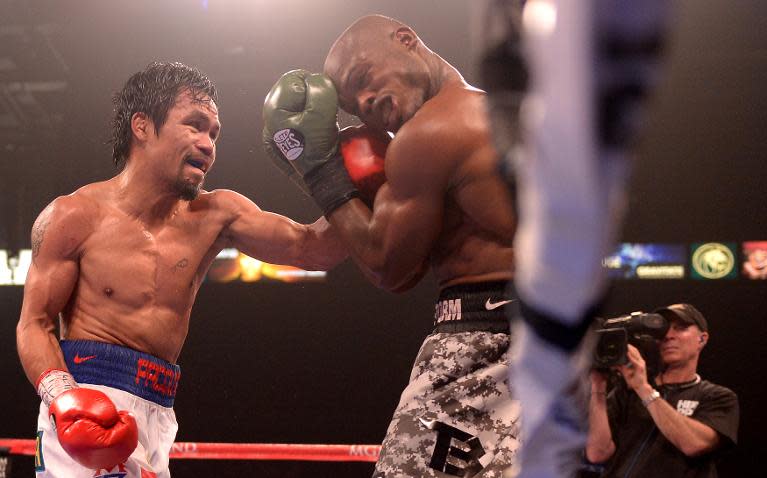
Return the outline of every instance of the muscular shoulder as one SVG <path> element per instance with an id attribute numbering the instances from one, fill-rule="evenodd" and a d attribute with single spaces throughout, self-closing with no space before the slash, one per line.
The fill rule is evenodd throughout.
<path id="1" fill-rule="evenodd" d="M 424 104 L 415 116 L 403 126 L 392 141 L 387 152 L 387 176 L 401 169 L 405 170 L 410 177 L 416 176 L 420 179 L 441 180 L 447 183 L 456 172 L 480 152 L 485 152 L 491 146 L 488 125 L 485 113 L 485 93 L 472 88 L 454 86 L 436 96 Z"/>
<path id="2" fill-rule="evenodd" d="M 217 212 L 228 213 L 237 213 L 243 208 L 248 208 L 257 207 L 252 201 L 245 196 L 235 191 L 227 189 L 217 189 L 215 190 L 203 192 L 194 202 L 193 207 L 205 207 Z"/>
<path id="3" fill-rule="evenodd" d="M 46 251 L 59 256 L 70 256 L 77 253 L 83 242 L 92 232 L 101 214 L 98 198 L 99 192 L 97 188 L 85 187 L 71 194 L 54 199 L 39 215 L 33 225 L 31 238 L 33 257 L 39 255 L 44 246 Z"/>
<path id="4" fill-rule="evenodd" d="M 227 189 L 219 189 L 202 193 L 193 203 L 191 207 L 198 210 L 205 208 L 210 213 L 209 220 L 218 220 L 224 228 L 243 215 L 256 215 L 260 214 L 261 210 L 255 203 L 245 196 L 235 191 Z"/>

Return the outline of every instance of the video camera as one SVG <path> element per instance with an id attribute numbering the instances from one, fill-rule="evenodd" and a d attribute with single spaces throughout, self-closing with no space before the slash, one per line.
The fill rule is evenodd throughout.
<path id="1" fill-rule="evenodd" d="M 594 360 L 596 369 L 606 370 L 616 365 L 623 365 L 628 363 L 627 352 L 629 343 L 634 345 L 639 351 L 646 363 L 648 375 L 650 381 L 661 369 L 660 342 L 665 336 L 669 328 L 669 323 L 663 316 L 653 313 L 634 312 L 630 314 L 608 319 L 601 319 L 596 331 L 597 335 L 597 343 Z"/>

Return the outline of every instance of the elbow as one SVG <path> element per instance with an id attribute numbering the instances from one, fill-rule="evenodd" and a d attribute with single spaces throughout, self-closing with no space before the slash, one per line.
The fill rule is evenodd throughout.
<path id="1" fill-rule="evenodd" d="M 390 251 L 369 243 L 366 247 L 352 251 L 352 257 L 369 281 L 378 288 L 395 293 L 402 293 L 414 287 L 428 270 L 429 263 L 427 259 L 416 257 L 410 257 Z"/>
<path id="2" fill-rule="evenodd" d="M 358 253 L 353 255 L 354 260 L 369 282 L 377 288 L 389 291 L 394 291 L 400 283 L 397 278 L 392 269 L 385 259 L 383 255 L 373 253 L 373 250 L 368 249 L 362 253 Z"/>
<path id="3" fill-rule="evenodd" d="M 690 440 L 686 440 L 678 445 L 677 448 L 686 456 L 690 458 L 700 457 L 701 456 L 711 452 L 719 446 L 721 438 L 717 432 L 711 429 L 709 429 Z"/>
<path id="4" fill-rule="evenodd" d="M 29 342 L 29 338 L 30 328 L 32 324 L 29 320 L 25 320 L 23 318 L 17 323 L 16 330 L 16 342 L 17 352 L 21 358 L 28 349 L 27 345 Z"/>
<path id="5" fill-rule="evenodd" d="M 613 456 L 615 449 L 615 444 L 611 441 L 607 444 L 602 446 L 591 444 L 587 444 L 585 452 L 587 460 L 592 463 L 599 464 L 605 462 Z"/>
<path id="6" fill-rule="evenodd" d="M 383 270 L 379 277 L 381 278 L 378 287 L 394 293 L 402 293 L 411 289 L 420 282 L 428 270 L 428 260 L 423 260 L 415 267 L 404 270 Z"/>
<path id="7" fill-rule="evenodd" d="M 710 444 L 704 443 L 693 443 L 689 444 L 685 444 L 679 447 L 680 451 L 688 458 L 694 458 L 699 457 L 708 453 L 713 450 L 714 446 Z"/>
<path id="8" fill-rule="evenodd" d="M 380 268 L 378 272 L 373 272 L 374 281 L 373 282 L 377 287 L 393 293 L 403 293 L 413 288 L 420 280 L 423 276 L 422 270 L 412 271 L 404 273 L 402 271 L 382 270 Z"/>
<path id="9" fill-rule="evenodd" d="M 21 344 L 26 336 L 29 329 L 30 323 L 29 321 L 23 318 L 18 321 L 16 328 L 16 335 L 17 347 Z"/>
<path id="10" fill-rule="evenodd" d="M 417 283 L 417 281 L 410 281 L 412 282 L 402 284 L 396 287 L 389 288 L 388 291 L 393 293 L 400 294 L 408 291 L 412 289 Z"/>
<path id="11" fill-rule="evenodd" d="M 411 289 L 415 286 L 415 282 L 384 282 L 377 284 L 377 288 L 378 287 L 392 293 L 396 293 L 398 294 L 403 293 Z"/>
<path id="12" fill-rule="evenodd" d="M 381 271 L 371 270 L 367 275 L 369 280 L 375 287 L 391 292 L 404 292 L 408 288 L 403 287 L 401 283 L 394 278 L 383 273 Z"/>
<path id="13" fill-rule="evenodd" d="M 387 290 L 394 293 L 403 293 L 411 289 L 417 285 L 423 277 L 426 269 L 422 268 L 410 274 L 404 279 L 395 284 L 391 285 Z"/>
<path id="14" fill-rule="evenodd" d="M 54 320 L 45 315 L 29 315 L 22 313 L 22 315 L 16 326 L 16 333 L 17 347 L 24 343 L 32 337 L 41 333 L 55 335 L 56 327 Z"/>

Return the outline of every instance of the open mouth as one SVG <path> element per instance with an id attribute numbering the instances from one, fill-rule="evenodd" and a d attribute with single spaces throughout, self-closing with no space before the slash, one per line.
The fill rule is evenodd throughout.
<path id="1" fill-rule="evenodd" d="M 195 168 L 199 170 L 203 173 L 206 173 L 208 168 L 207 164 L 204 161 L 192 159 L 191 158 L 186 160 L 186 163 Z"/>

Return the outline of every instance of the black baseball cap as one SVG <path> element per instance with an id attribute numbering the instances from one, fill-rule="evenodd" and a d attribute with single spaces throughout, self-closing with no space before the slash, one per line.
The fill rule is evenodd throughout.
<path id="1" fill-rule="evenodd" d="M 676 320 L 689 325 L 697 325 L 701 331 L 708 331 L 708 325 L 706 320 L 700 311 L 692 305 L 687 303 L 678 303 L 656 309 L 654 313 L 660 314 L 670 322 Z"/>

